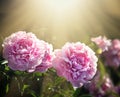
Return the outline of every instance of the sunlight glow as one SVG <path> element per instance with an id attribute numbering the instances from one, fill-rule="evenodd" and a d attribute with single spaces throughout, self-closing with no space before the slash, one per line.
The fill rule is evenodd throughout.
<path id="1" fill-rule="evenodd" d="M 48 8 L 48 9 L 53 10 L 55 11 L 53 12 L 59 12 L 57 13 L 62 12 L 63 12 L 73 8 L 75 7 L 76 3 L 77 0 L 45 0 L 45 3 Z"/>
<path id="2" fill-rule="evenodd" d="M 102 27 L 104 22 L 104 18 L 103 20 L 102 17 L 106 18 L 107 17 L 103 14 L 101 13 L 103 12 L 99 6 L 98 2 L 93 1 L 89 0 L 25 0 L 24 2 L 17 0 L 12 0 L 15 1 L 12 5 L 18 5 L 15 9 L 10 11 L 10 15 L 8 17 L 5 21 L 7 22 L 4 27 L 3 29 L 6 29 L 6 31 L 0 31 L 3 32 L 13 32 L 13 28 L 16 32 L 16 30 L 25 30 L 27 29 L 28 31 L 35 32 L 38 36 L 40 38 L 45 39 L 48 41 L 52 41 L 55 46 L 58 47 L 62 46 L 65 42 L 71 40 L 69 41 L 75 40 L 73 41 L 82 40 L 88 41 L 87 40 L 89 36 L 88 33 L 90 34 L 93 32 L 96 34 L 103 34 L 104 30 Z M 110 23 L 109 22 L 105 22 L 108 23 L 105 25 L 110 25 Z M 10 8 L 13 9 L 13 7 Z M 13 21 L 14 19 L 14 23 Z M 11 24 L 12 22 L 12 26 Z M 8 26 L 9 24 L 9 28 Z"/>

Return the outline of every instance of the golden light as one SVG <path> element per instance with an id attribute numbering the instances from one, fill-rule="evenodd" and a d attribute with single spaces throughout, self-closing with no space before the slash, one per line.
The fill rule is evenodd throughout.
<path id="1" fill-rule="evenodd" d="M 2 33 L 7 36 L 7 34 L 17 31 L 21 30 L 25 30 L 33 32 L 41 39 L 41 38 L 45 40 L 54 44 L 54 47 L 61 47 L 65 42 L 70 41 L 83 41 L 88 42 L 90 36 L 104 35 L 105 32 L 111 33 L 108 35 L 112 35 L 112 31 L 113 32 L 117 33 L 118 31 L 116 26 L 113 26 L 113 23 L 118 23 L 113 21 L 112 20 L 107 14 L 103 12 L 107 12 L 111 14 L 116 14 L 116 18 L 120 17 L 119 13 L 119 6 L 117 2 L 118 1 L 110 3 L 107 0 L 105 4 L 101 1 L 95 0 L 23 0 L 25 1 L 17 0 L 12 0 L 11 3 L 7 3 L 8 7 L 1 6 L 4 7 L 0 9 L 1 13 L 5 12 L 3 15 L 3 19 L 0 26 L 0 32 L 4 32 Z M 117 8 L 115 9 L 113 11 L 113 8 Z M 105 10 L 102 9 L 107 9 Z"/>
<path id="2" fill-rule="evenodd" d="M 69 10 L 74 8 L 76 6 L 77 2 L 76 1 L 78 0 L 45 0 L 44 3 L 45 5 L 48 9 L 57 13 L 62 13 Z"/>

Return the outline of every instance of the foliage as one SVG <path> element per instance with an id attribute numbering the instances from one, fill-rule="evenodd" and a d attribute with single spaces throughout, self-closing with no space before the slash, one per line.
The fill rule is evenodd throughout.
<path id="1" fill-rule="evenodd" d="M 116 68 L 106 65 L 105 59 L 102 55 L 102 53 L 101 49 L 97 48 L 92 42 L 90 45 L 92 48 L 92 49 L 96 50 L 96 54 L 99 60 L 97 70 L 98 68 L 98 72 L 95 76 L 94 79 L 90 81 L 91 82 L 81 87 L 76 89 L 77 88 L 72 87 L 71 83 L 66 81 L 66 79 L 57 76 L 56 72 L 53 68 L 44 73 L 37 72 L 31 73 L 19 71 L 14 71 L 9 68 L 7 64 L 9 63 L 6 60 L 2 59 L 0 61 L 0 97 L 119 97 L 120 89 L 120 67 Z"/>

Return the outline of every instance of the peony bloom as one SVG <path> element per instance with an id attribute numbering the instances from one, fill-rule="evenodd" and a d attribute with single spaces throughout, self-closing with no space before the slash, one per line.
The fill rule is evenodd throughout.
<path id="1" fill-rule="evenodd" d="M 103 51 L 101 55 L 103 55 L 101 56 L 105 58 L 105 60 L 106 64 L 112 67 L 117 68 L 120 66 L 120 40 L 119 39 L 109 40 L 105 37 L 104 37 L 98 36 L 100 37 L 92 38 L 91 40 L 96 43 L 97 46 L 103 50 L 101 51 Z"/>
<path id="2" fill-rule="evenodd" d="M 107 64 L 112 67 L 118 68 L 120 65 L 120 40 L 116 39 L 114 39 L 113 41 L 112 39 L 111 45 L 108 49 L 108 51 L 103 52 L 102 55 L 104 57 Z"/>
<path id="3" fill-rule="evenodd" d="M 116 86 L 115 87 L 115 92 L 120 95 L 120 85 Z"/>
<path id="4" fill-rule="evenodd" d="M 105 61 L 107 64 L 108 65 L 115 68 L 119 68 L 120 64 L 120 40 L 116 39 L 114 39 L 113 41 L 112 39 L 111 45 L 108 49 L 108 50 L 102 53 L 102 55 L 105 59 Z"/>
<path id="5" fill-rule="evenodd" d="M 97 68 L 97 63 L 96 63 L 98 59 L 97 58 L 95 55 L 95 54 L 89 47 L 82 43 L 78 42 L 76 43 L 66 43 L 63 47 L 62 49 L 55 50 L 55 58 L 53 60 L 53 66 L 56 70 L 58 75 L 63 77 L 67 79 L 67 81 L 70 81 L 74 87 L 79 87 L 91 80 L 95 74 L 97 69 L 96 66 Z"/>
<path id="6" fill-rule="evenodd" d="M 19 32 L 14 33 L 10 36 L 5 39 L 3 43 L 3 55 L 6 60 L 8 60 L 8 65 L 11 69 L 16 70 L 32 72 L 37 71 L 43 72 L 47 70 L 47 69 L 51 67 L 52 63 L 51 65 L 52 59 L 52 45 L 49 44 L 41 40 L 37 39 L 37 37 L 32 33 L 27 33 L 23 31 L 19 31 Z"/>
<path id="7" fill-rule="evenodd" d="M 111 44 L 111 40 L 109 40 L 104 36 L 105 37 L 100 36 L 99 37 L 91 38 L 92 41 L 95 42 L 98 47 L 102 49 L 103 52 L 108 50 L 108 48 Z"/>
<path id="8" fill-rule="evenodd" d="M 105 75 L 101 78 L 100 72 L 97 72 L 95 77 L 94 78 L 91 82 L 92 83 L 89 83 L 85 84 L 85 88 L 89 90 L 90 94 L 91 94 L 95 97 L 105 97 L 105 95 L 107 95 L 109 93 L 115 91 L 113 90 L 114 86 L 111 80 L 108 75 Z"/>

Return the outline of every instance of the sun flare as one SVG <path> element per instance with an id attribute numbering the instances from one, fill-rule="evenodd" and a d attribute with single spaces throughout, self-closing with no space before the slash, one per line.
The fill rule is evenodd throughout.
<path id="1" fill-rule="evenodd" d="M 54 10 L 56 12 L 63 12 L 68 10 L 69 9 L 73 9 L 71 8 L 75 7 L 76 3 L 76 0 L 45 0 L 45 4 L 50 10 Z"/>

